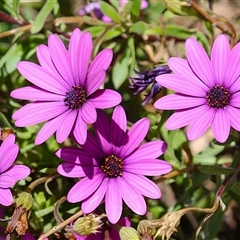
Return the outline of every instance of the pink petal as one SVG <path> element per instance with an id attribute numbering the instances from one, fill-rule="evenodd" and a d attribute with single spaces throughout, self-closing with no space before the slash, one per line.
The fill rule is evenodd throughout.
<path id="1" fill-rule="evenodd" d="M 96 69 L 102 69 L 107 70 L 112 60 L 113 56 L 113 51 L 110 49 L 105 49 L 98 53 L 97 55 L 92 62 L 89 68 L 89 73 L 96 71 Z"/>
<path id="2" fill-rule="evenodd" d="M 42 44 L 37 49 L 37 54 L 38 60 L 41 66 L 48 71 L 51 75 L 55 77 L 55 79 L 61 79 L 61 81 L 59 81 L 59 85 L 60 83 L 64 88 L 65 89 L 69 89 L 71 84 L 65 81 L 59 73 L 58 69 L 56 69 L 55 65 L 54 65 L 50 54 L 49 49 L 47 46 Z"/>
<path id="3" fill-rule="evenodd" d="M 146 159 L 143 161 L 138 161 L 138 160 L 125 163 L 124 161 L 124 171 L 126 171 L 130 173 L 141 175 L 152 176 L 157 176 L 168 173 L 169 172 L 172 170 L 172 166 L 167 162 L 162 160 L 154 159 Z"/>
<path id="4" fill-rule="evenodd" d="M 76 120 L 73 132 L 73 134 L 77 141 L 80 145 L 85 143 L 87 136 L 87 124 L 83 121 L 79 111 L 78 116 Z"/>
<path id="5" fill-rule="evenodd" d="M 240 43 L 239 43 L 234 46 L 229 55 L 229 57 L 227 61 L 227 63 L 225 67 L 226 71 L 226 77 L 224 82 L 226 87 L 231 89 L 232 84 L 236 81 L 240 74 L 240 63 L 239 65 L 240 59 L 240 53 L 239 55 L 240 49 Z"/>
<path id="6" fill-rule="evenodd" d="M 225 107 L 226 114 L 229 116 L 231 126 L 238 131 L 240 131 L 240 123 L 239 118 L 240 114 L 240 110 L 239 108 L 231 107 L 233 106 L 229 106 Z"/>
<path id="7" fill-rule="evenodd" d="M 231 106 L 239 108 L 240 106 L 240 92 L 235 92 L 237 93 L 232 94 L 229 105 L 231 105 Z"/>
<path id="8" fill-rule="evenodd" d="M 232 85 L 229 90 L 231 91 L 229 92 L 233 94 L 232 96 L 233 98 L 236 96 L 234 96 L 238 91 L 239 93 L 240 87 L 240 79 L 238 78 Z"/>
<path id="9" fill-rule="evenodd" d="M 62 76 L 65 82 L 70 83 L 69 85 L 74 85 L 74 78 L 73 74 L 71 70 L 70 59 L 67 51 L 63 43 L 59 37 L 55 34 L 51 34 L 48 39 L 48 44 L 49 50 L 51 57 L 52 61 L 60 75 Z"/>
<path id="10" fill-rule="evenodd" d="M 57 171 L 60 175 L 70 178 L 75 178 L 89 176 L 93 177 L 93 175 L 101 173 L 98 165 L 97 167 L 96 167 L 90 164 L 84 166 L 80 166 L 75 164 L 72 164 L 67 162 L 58 166 Z"/>
<path id="11" fill-rule="evenodd" d="M 65 97 L 64 95 L 60 95 L 51 93 L 35 87 L 23 87 L 12 91 L 10 95 L 11 95 L 11 97 L 24 100 L 45 101 L 63 101 Z"/>
<path id="12" fill-rule="evenodd" d="M 112 151 L 117 155 L 122 146 L 122 143 L 126 134 L 127 120 L 126 115 L 124 110 L 121 106 L 117 106 L 114 111 L 112 116 L 111 125 L 111 131 L 110 129 L 111 135 Z"/>
<path id="13" fill-rule="evenodd" d="M 77 85 L 79 84 L 78 80 L 79 78 L 78 74 L 79 62 L 79 51 L 78 53 L 79 44 L 81 40 L 82 33 L 81 32 L 78 28 L 75 28 L 75 29 L 72 33 L 69 44 L 69 55 L 71 67 L 74 77 L 73 81 L 72 86 Z"/>
<path id="14" fill-rule="evenodd" d="M 82 107 L 81 110 L 81 114 L 82 118 L 86 123 L 91 124 L 95 122 L 97 118 L 97 114 L 96 110 L 94 106 L 91 102 L 87 101 Z"/>
<path id="15" fill-rule="evenodd" d="M 157 185 L 153 182 L 147 178 L 143 176 L 124 172 L 123 176 L 122 176 L 125 182 L 128 182 L 132 187 L 134 189 L 141 194 L 145 196 L 153 199 L 157 199 L 161 197 L 161 193 Z"/>
<path id="16" fill-rule="evenodd" d="M 180 75 L 183 77 L 186 76 L 190 77 L 194 82 L 199 82 L 200 79 L 197 77 L 191 68 L 187 60 L 181 58 L 175 57 L 171 57 L 168 61 L 168 65 L 175 74 Z"/>
<path id="17" fill-rule="evenodd" d="M 187 133 L 187 136 L 189 140 L 194 140 L 204 134 L 211 125 L 213 120 L 216 113 L 216 110 L 207 106 L 206 106 L 204 111 L 200 112 L 199 113 L 195 118 L 191 120 Z"/>
<path id="18" fill-rule="evenodd" d="M 12 134 L 8 136 L 3 142 L 0 149 L 0 173 L 2 173 L 8 169 L 14 162 L 15 161 L 19 151 L 19 147 L 16 144 L 15 145 L 13 141 L 15 141 L 15 136 Z"/>
<path id="19" fill-rule="evenodd" d="M 206 95 L 206 93 L 209 89 L 204 83 L 199 80 L 200 81 L 196 81 L 187 75 L 183 77 L 183 76 L 175 74 L 164 74 L 156 77 L 156 81 L 161 85 L 165 87 L 173 90 L 179 93 L 185 94 L 191 96 L 201 97 L 205 97 Z"/>
<path id="20" fill-rule="evenodd" d="M 190 65 L 194 72 L 207 86 L 212 87 L 216 82 L 214 80 L 213 70 L 212 69 L 210 60 L 206 52 L 200 43 L 193 39 L 187 39 L 186 43 L 185 44 L 185 48 L 187 59 Z M 185 88 L 188 84 L 188 82 L 186 82 L 187 84 L 183 87 Z"/>
<path id="21" fill-rule="evenodd" d="M 108 182 L 108 187 L 106 193 L 105 199 L 105 203 L 106 213 L 109 221 L 114 224 L 118 222 L 122 213 L 122 200 L 119 189 L 119 185 L 117 183 L 116 179 L 114 179 L 110 178 Z"/>
<path id="22" fill-rule="evenodd" d="M 86 32 L 82 34 L 79 44 L 78 53 L 78 77 L 78 84 L 80 84 L 82 86 L 86 86 L 87 83 L 86 83 L 88 67 L 92 51 L 92 38 L 90 33 L 88 32 Z"/>
<path id="23" fill-rule="evenodd" d="M 101 184 L 104 178 L 104 175 L 102 174 L 95 174 L 92 179 L 90 179 L 86 177 L 82 179 L 71 188 L 67 196 L 67 200 L 72 203 L 79 202 L 85 199 L 95 192 L 96 190 Z"/>
<path id="24" fill-rule="evenodd" d="M 120 156 L 118 157 L 123 158 L 127 156 L 134 150 L 138 147 L 145 137 L 149 129 L 150 123 L 149 119 L 145 118 L 143 118 L 134 124 L 130 130 L 129 130 L 124 139 L 122 144 L 122 148 L 119 154 Z"/>
<path id="25" fill-rule="evenodd" d="M 221 142 L 222 143 L 226 141 L 229 136 L 230 132 L 230 121 L 229 117 L 226 112 L 225 109 L 217 109 L 212 125 L 212 128 L 213 134 L 217 141 Z"/>
<path id="26" fill-rule="evenodd" d="M 138 161 L 150 158 L 156 158 L 163 154 L 165 151 L 167 147 L 166 143 L 162 141 L 158 140 L 156 140 L 144 144 L 140 146 L 130 155 L 124 159 L 125 164 L 126 163 L 128 163 L 131 161 L 140 160 Z"/>
<path id="27" fill-rule="evenodd" d="M 88 101 L 92 103 L 96 109 L 97 108 L 103 109 L 113 107 L 119 104 L 122 100 L 122 96 L 117 92 L 113 90 L 107 89 L 100 89 L 98 90 L 97 90 L 92 94 L 88 97 Z"/>
<path id="28" fill-rule="evenodd" d="M 100 110 L 97 110 L 97 121 L 93 124 L 94 126 L 95 131 L 100 142 L 103 150 L 105 154 L 110 154 L 112 150 L 111 141 L 110 143 L 111 137 L 110 132 L 111 126 L 108 119 L 104 113 Z"/>
<path id="29" fill-rule="evenodd" d="M 15 180 L 15 182 L 21 180 L 25 178 L 29 175 L 31 171 L 30 170 L 27 166 L 21 165 L 15 165 L 11 167 L 7 170 L 7 174 L 12 176 Z"/>
<path id="30" fill-rule="evenodd" d="M 66 140 L 70 133 L 72 129 L 76 119 L 78 112 L 77 110 L 69 110 L 67 111 L 61 115 L 62 120 L 61 122 L 58 126 L 56 134 L 56 139 L 58 143 L 62 143 Z"/>
<path id="31" fill-rule="evenodd" d="M 161 98 L 154 103 L 154 107 L 158 109 L 167 110 L 173 110 L 190 108 L 199 106 L 205 104 L 206 104 L 206 98 L 200 97 L 193 97 L 185 95 L 175 94 L 171 94 Z"/>
<path id="32" fill-rule="evenodd" d="M 64 80 L 61 78 L 57 78 L 45 69 L 41 67 L 36 64 L 29 62 L 22 61 L 18 63 L 17 67 L 20 73 L 29 81 L 33 84 L 45 90 L 58 94 L 63 95 L 67 92 L 69 88 L 66 88 L 65 85 Z"/>
<path id="33" fill-rule="evenodd" d="M 191 122 L 195 120 L 198 116 L 203 114 L 203 112 L 208 111 L 209 107 L 207 105 L 204 105 L 190 109 L 179 111 L 178 111 L 171 115 L 168 119 L 166 123 L 166 129 L 168 130 L 172 130 L 177 129 L 183 127 L 187 125 Z"/>
<path id="34" fill-rule="evenodd" d="M 128 207 L 136 213 L 140 215 L 144 215 L 146 213 L 146 209 L 147 210 L 145 201 L 142 195 L 137 191 L 122 178 L 120 177 L 116 179 L 118 184 L 118 188 L 120 192 L 124 202 L 128 205 Z"/>
<path id="35" fill-rule="evenodd" d="M 88 96 L 95 92 L 103 83 L 106 75 L 106 71 L 102 69 L 97 69 L 97 70 L 88 74 L 87 79 L 86 85 L 87 93 Z"/>
<path id="36" fill-rule="evenodd" d="M 0 174 L 0 190 L 1 192 L 1 188 L 11 188 L 16 182 L 14 178 L 10 175 L 6 173 L 2 173 L 4 174 Z"/>
<path id="37" fill-rule="evenodd" d="M 12 194 L 10 190 L 11 189 L 1 189 L 0 187 L 0 204 L 2 204 L 4 206 L 9 206 L 13 203 L 13 199 Z"/>
<path id="38" fill-rule="evenodd" d="M 16 120 L 15 125 L 19 127 L 23 127 L 32 125 L 40 123 L 46 121 L 55 117 L 67 111 L 67 107 L 64 104 L 64 102 L 37 102 L 33 103 L 30 103 L 24 106 L 15 112 L 12 116 L 13 119 Z"/>
<path id="39" fill-rule="evenodd" d="M 89 213 L 95 210 L 101 203 L 106 193 L 108 186 L 108 179 L 104 179 L 100 186 L 98 188 L 93 194 L 83 201 L 82 205 L 82 209 L 84 213 Z"/>
<path id="40" fill-rule="evenodd" d="M 211 62 L 213 71 L 215 78 L 215 84 L 217 84 L 221 85 L 225 83 L 226 77 L 225 78 L 226 73 L 228 70 L 226 67 L 230 51 L 229 41 L 227 37 L 225 35 L 221 34 L 215 39 L 212 49 L 211 56 Z"/>

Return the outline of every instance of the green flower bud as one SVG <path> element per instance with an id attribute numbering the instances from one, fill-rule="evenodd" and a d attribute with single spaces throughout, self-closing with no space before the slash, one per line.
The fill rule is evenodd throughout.
<path id="1" fill-rule="evenodd" d="M 74 224 L 73 227 L 74 231 L 78 234 L 84 236 L 90 235 L 90 234 L 94 233 L 94 234 L 99 232 L 98 229 L 101 228 L 102 224 L 101 218 L 103 217 L 101 216 L 97 216 L 93 214 L 89 214 L 88 216 L 85 216 L 77 219 Z"/>
<path id="2" fill-rule="evenodd" d="M 15 199 L 16 206 L 17 208 L 21 206 L 25 209 L 27 210 L 25 211 L 30 211 L 33 205 L 33 200 L 34 202 L 32 195 L 30 193 L 26 192 L 21 192 L 23 193 L 18 194 L 18 196 L 16 200 Z"/>
<path id="3" fill-rule="evenodd" d="M 134 228 L 130 227 L 121 227 L 119 231 L 120 239 L 123 240 L 130 240 L 128 239 L 135 240 L 140 240 L 140 237 L 138 233 Z"/>

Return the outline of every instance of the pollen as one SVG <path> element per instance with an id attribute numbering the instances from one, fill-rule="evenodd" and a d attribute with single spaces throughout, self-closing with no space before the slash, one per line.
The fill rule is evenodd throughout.
<path id="1" fill-rule="evenodd" d="M 66 96 L 64 100 L 65 105 L 70 109 L 80 109 L 86 101 L 86 91 L 83 87 L 79 86 L 73 86 L 71 90 L 67 93 L 66 92 Z"/>
<path id="2" fill-rule="evenodd" d="M 104 159 L 102 166 L 101 164 L 101 169 L 107 178 L 116 178 L 120 176 L 122 176 L 123 170 L 123 163 L 122 159 L 119 158 L 112 154 L 110 155 Z"/>
<path id="3" fill-rule="evenodd" d="M 207 92 L 206 97 L 208 105 L 213 108 L 223 108 L 228 105 L 230 101 L 231 95 L 228 89 L 223 86 L 215 85 Z"/>

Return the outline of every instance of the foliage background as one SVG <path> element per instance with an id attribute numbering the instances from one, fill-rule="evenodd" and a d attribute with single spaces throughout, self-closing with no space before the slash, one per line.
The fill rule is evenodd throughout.
<path id="1" fill-rule="evenodd" d="M 35 180 L 55 174 L 60 160 L 53 154 L 60 146 L 52 136 L 46 143 L 39 146 L 34 145 L 35 137 L 41 126 L 33 126 L 25 128 L 16 128 L 11 118 L 12 113 L 27 102 L 10 99 L 10 92 L 14 89 L 29 84 L 16 69 L 16 64 L 21 60 L 36 62 L 36 47 L 40 44 L 47 44 L 47 39 L 50 33 L 59 34 L 66 44 L 73 29 L 77 27 L 84 31 L 90 31 L 94 40 L 94 56 L 100 50 L 107 47 L 114 50 L 114 59 L 109 69 L 105 86 L 119 91 L 123 98 L 122 105 L 127 113 L 130 125 L 146 115 L 151 121 L 151 129 L 148 134 L 147 140 L 160 138 L 167 142 L 168 148 L 163 157 L 173 165 L 175 171 L 170 175 L 166 176 L 167 180 L 161 178 L 155 179 L 163 193 L 161 200 L 148 200 L 149 210 L 145 217 L 140 217 L 127 210 L 125 214 L 130 216 L 134 227 L 143 219 L 158 219 L 166 213 L 189 206 L 205 208 L 212 206 L 215 193 L 223 180 L 225 175 L 230 173 L 237 158 L 234 154 L 234 144 L 220 145 L 214 142 L 210 131 L 194 142 L 188 142 L 185 136 L 185 129 L 168 131 L 164 127 L 164 121 L 172 113 L 167 111 L 163 113 L 153 108 L 154 99 L 144 106 L 140 105 L 146 92 L 136 97 L 129 88 L 129 76 L 134 76 L 133 68 L 142 71 L 151 70 L 161 62 L 165 62 L 172 56 L 185 57 L 184 48 L 185 40 L 190 37 L 197 39 L 209 53 L 214 39 L 223 30 L 216 27 L 222 18 L 218 18 L 217 23 L 213 24 L 206 20 L 190 7 L 180 11 L 178 15 L 173 13 L 166 8 L 166 1 L 160 0 L 150 0 L 148 8 L 140 11 L 140 1 L 133 1 L 120 11 L 118 0 L 101 1 L 101 10 L 114 20 L 110 23 L 103 22 L 90 15 L 82 17 L 77 15 L 77 11 L 88 3 L 82 0 L 40 0 L 36 1 L 18 0 L 2 0 L 0 6 L 0 122 L 1 128 L 13 128 L 17 136 L 17 142 L 20 147 L 18 162 L 29 166 L 32 171 L 30 177 L 18 183 L 14 188 L 15 196 Z M 31 233 L 36 237 L 52 228 L 57 223 L 53 215 L 54 205 L 58 199 L 65 195 L 73 184 L 75 180 L 56 177 L 47 184 L 41 184 L 33 190 L 34 204 L 29 221 Z M 223 212 L 219 208 L 204 226 L 198 239 L 229 239 L 239 239 L 240 223 L 240 184 L 237 176 L 230 184 L 222 199 L 228 208 Z M 240 26 L 239 1 L 214 1 L 195 1 L 209 16 L 223 15 L 233 26 L 236 32 L 235 39 L 231 33 L 227 24 L 226 28 L 231 42 L 238 41 Z M 182 219 L 177 232 L 170 238 L 182 240 L 194 239 L 195 231 L 205 214 L 188 212 Z M 77 211 L 79 205 L 63 203 L 60 211 L 65 219 Z M 164 89 L 154 100 L 170 92 Z M 11 216 L 13 209 L 8 208 L 5 216 Z M 69 139 L 61 145 L 69 146 L 73 144 Z"/>

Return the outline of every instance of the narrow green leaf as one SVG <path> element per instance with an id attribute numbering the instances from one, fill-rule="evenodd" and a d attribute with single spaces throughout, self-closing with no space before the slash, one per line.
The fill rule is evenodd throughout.
<path id="1" fill-rule="evenodd" d="M 46 19 L 53 9 L 55 5 L 56 3 L 57 5 L 57 0 L 47 0 L 46 2 L 40 11 L 35 20 L 32 26 L 31 33 L 34 34 L 39 32 L 43 27 Z"/>
<path id="2" fill-rule="evenodd" d="M 7 127 L 12 128 L 12 127 L 8 120 L 3 113 L 0 112 L 0 127 L 3 128 Z"/>
<path id="3" fill-rule="evenodd" d="M 225 168 L 218 166 L 200 165 L 202 166 L 198 166 L 197 168 L 199 171 L 208 175 L 219 175 L 223 174 L 226 175 L 231 173 L 232 169 L 233 168 Z"/>
<path id="4" fill-rule="evenodd" d="M 126 5 L 124 7 L 124 13 L 127 15 L 131 13 L 133 6 L 133 2 L 132 1 L 128 1 Z"/>
<path id="5" fill-rule="evenodd" d="M 13 3 L 13 9 L 17 16 L 19 17 L 19 10 L 20 0 L 16 0 L 12 1 Z"/>
<path id="6" fill-rule="evenodd" d="M 139 21 L 135 23 L 130 27 L 129 32 L 131 33 L 135 33 L 140 35 L 144 33 L 148 28 L 148 24 L 142 21 Z"/>
<path id="7" fill-rule="evenodd" d="M 114 7 L 107 3 L 103 1 L 100 1 L 100 6 L 101 10 L 103 13 L 104 14 L 111 18 L 114 22 L 120 22 L 120 19 L 118 13 Z"/>
<path id="8" fill-rule="evenodd" d="M 51 207 L 48 207 L 44 209 L 37 211 L 35 213 L 38 218 L 40 218 L 54 211 L 54 206 L 49 206 Z"/>
<path id="9" fill-rule="evenodd" d="M 133 3 L 133 4 L 132 11 L 133 12 L 131 12 L 134 19 L 133 20 L 137 17 L 139 16 L 140 8 L 141 4 L 141 0 L 135 0 L 131 2 Z"/>
<path id="10" fill-rule="evenodd" d="M 98 26 L 107 26 L 110 24 L 105 22 L 104 22 L 98 19 L 93 18 L 88 16 L 84 16 L 83 19 L 83 21 L 89 25 Z"/>

